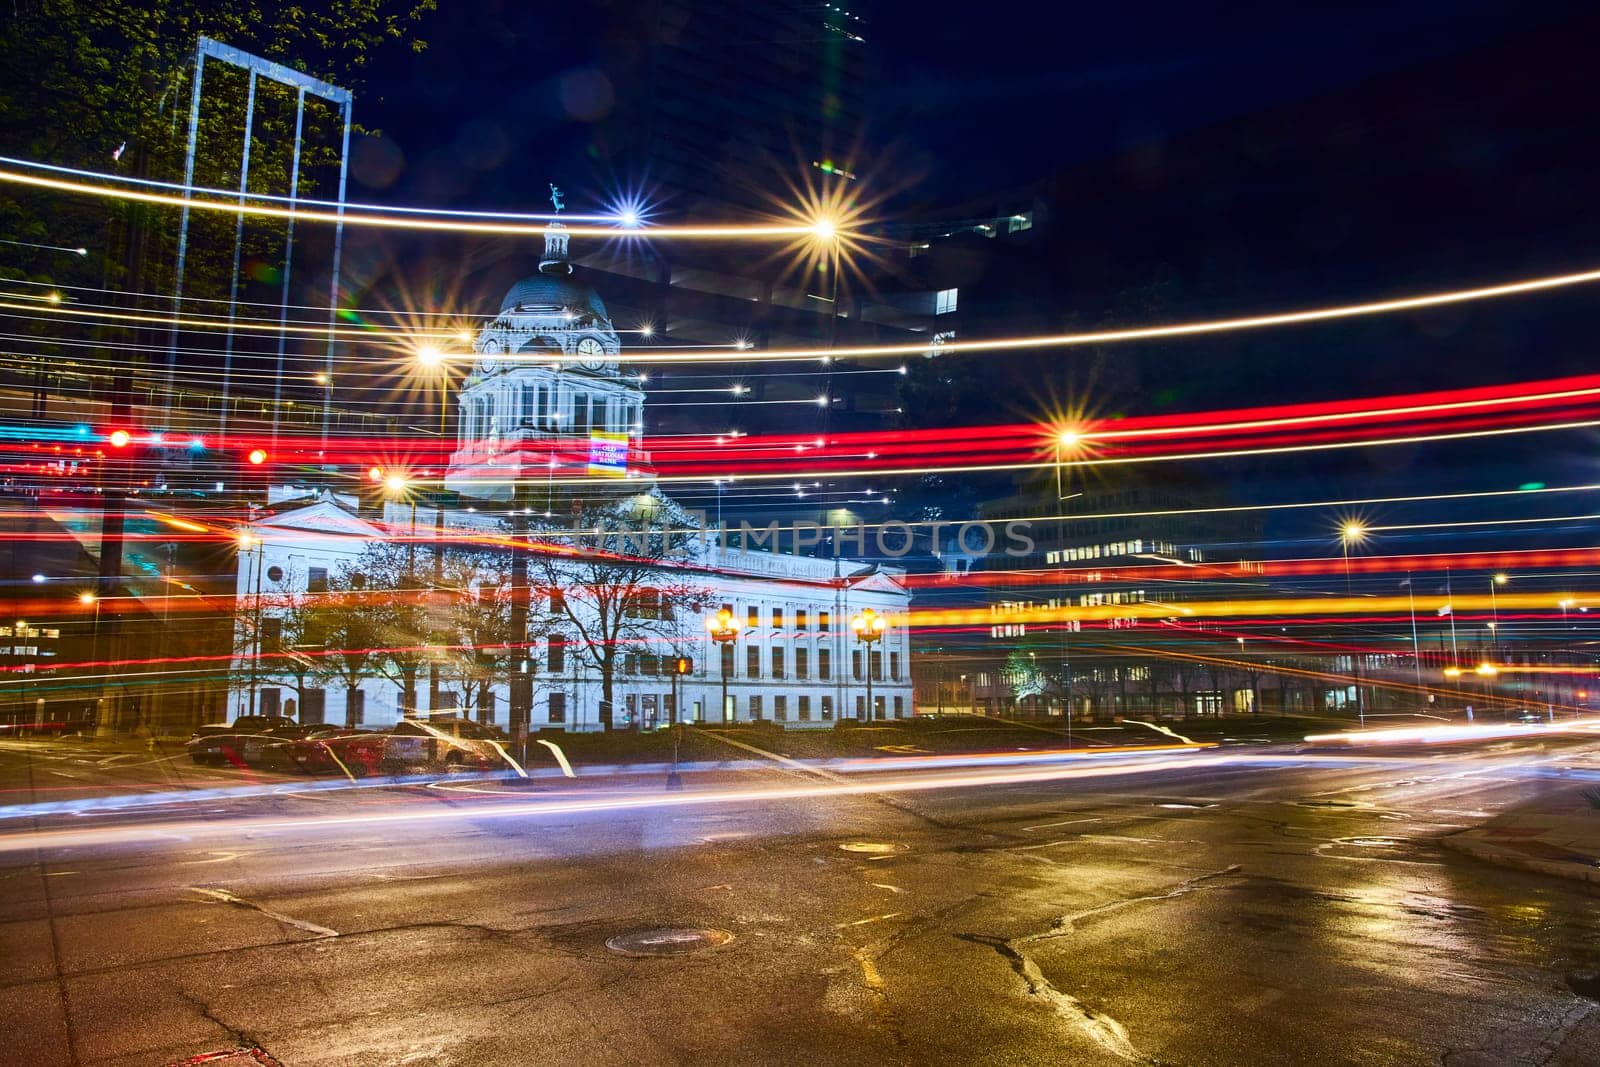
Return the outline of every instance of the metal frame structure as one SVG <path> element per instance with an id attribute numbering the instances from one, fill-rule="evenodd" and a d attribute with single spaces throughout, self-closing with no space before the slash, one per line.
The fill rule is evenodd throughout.
<path id="1" fill-rule="evenodd" d="M 248 72 L 249 78 L 238 196 L 241 209 L 247 201 L 257 82 L 261 77 L 296 90 L 296 122 L 288 206 L 291 214 L 297 203 L 307 93 L 338 107 L 342 124 L 335 231 L 330 277 L 328 337 L 324 360 L 322 431 L 324 451 L 330 430 L 336 317 L 341 265 L 344 208 L 346 196 L 353 93 L 274 62 L 201 35 L 196 44 L 183 189 L 184 204 L 179 228 L 174 295 L 174 315 L 181 315 L 187 261 L 190 214 L 206 61 L 210 59 Z M 244 219 L 242 210 L 236 220 L 222 389 L 222 407 L 218 432 L 225 433 L 231 394 L 234 330 L 238 293 Z M 296 221 L 292 213 L 288 220 L 280 315 L 273 416 L 274 439 L 277 431 L 286 349 L 286 332 Z M 175 323 L 169 336 L 167 396 L 176 396 L 174 386 L 179 326 Z"/>

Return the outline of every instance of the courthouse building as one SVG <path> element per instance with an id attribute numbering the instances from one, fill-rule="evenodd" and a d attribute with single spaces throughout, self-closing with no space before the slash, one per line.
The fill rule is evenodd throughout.
<path id="1" fill-rule="evenodd" d="M 456 713 L 459 704 L 448 678 L 415 686 L 412 706 L 391 671 L 375 672 L 356 686 L 315 684 L 285 670 L 304 649 L 277 652 L 284 605 L 325 594 L 340 574 L 348 575 L 370 544 L 425 535 L 449 542 L 505 545 L 521 514 L 563 516 L 573 495 L 639 499 L 654 509 L 685 515 L 655 483 L 640 443 L 645 393 L 643 377 L 625 370 L 621 345 L 601 296 L 579 278 L 568 257 L 567 235 L 558 224 L 549 230 L 539 273 L 514 284 L 474 341 L 475 363 L 459 390 L 456 446 L 444 480 L 450 502 L 437 505 L 390 500 L 363 509 L 355 495 L 279 486 L 247 527 L 236 586 L 242 610 L 229 717 L 249 711 L 291 713 L 304 721 L 384 725 L 406 714 Z M 741 547 L 707 530 L 686 539 L 678 558 L 662 559 L 663 581 L 694 590 L 654 625 L 627 640 L 612 677 L 614 725 L 769 720 L 792 726 L 829 726 L 841 719 L 897 719 L 912 716 L 910 644 L 904 620 L 910 597 L 902 569 L 857 561 L 799 556 Z M 531 728 L 597 729 L 602 695 L 601 674 L 574 629 L 561 607 L 581 602 L 585 569 L 581 559 L 564 572 L 566 589 L 530 590 L 526 657 L 508 668 L 532 675 Z M 467 714 L 502 727 L 512 726 L 509 675 L 481 688 Z M 704 620 L 724 610 L 736 621 L 737 636 L 718 647 Z M 874 641 L 861 640 L 850 622 L 868 610 L 890 624 Z M 598 472 L 609 475 L 601 486 L 562 487 Z M 692 662 L 690 673 L 678 678 L 671 666 L 681 656 Z M 247 663 L 258 649 L 273 650 L 251 673 Z M 431 544 L 415 547 L 419 559 L 431 559 Z"/>

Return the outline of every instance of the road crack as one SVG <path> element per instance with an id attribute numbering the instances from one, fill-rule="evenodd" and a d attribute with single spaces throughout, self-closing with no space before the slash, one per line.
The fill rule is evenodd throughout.
<path id="1" fill-rule="evenodd" d="M 1057 1015 L 1110 1054 L 1132 1063 L 1154 1063 L 1153 1059 L 1141 1052 L 1132 1042 L 1125 1027 L 1112 1016 L 1094 1009 L 1054 985 L 1026 949 L 1031 944 L 1072 934 L 1083 920 L 1136 904 L 1171 900 L 1203 888 L 1207 882 L 1237 873 L 1241 868 L 1236 864 L 1219 870 L 1207 872 L 1185 880 L 1166 892 L 1118 899 L 1078 912 L 1058 917 L 1047 930 L 1010 939 L 981 934 L 959 934 L 959 938 L 992 948 L 1003 957 L 1024 982 L 1027 994 L 1048 1003 Z"/>

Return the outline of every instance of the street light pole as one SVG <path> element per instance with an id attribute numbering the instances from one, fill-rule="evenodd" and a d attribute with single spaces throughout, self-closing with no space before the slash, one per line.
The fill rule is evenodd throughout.
<path id="1" fill-rule="evenodd" d="M 729 707 L 728 684 L 728 667 L 732 654 L 733 643 L 739 635 L 741 623 L 730 609 L 724 608 L 705 618 L 705 626 L 718 648 L 721 679 L 721 720 L 724 725 L 732 725 L 735 717 Z"/>
<path id="2" fill-rule="evenodd" d="M 851 619 L 851 628 L 864 645 L 864 666 L 866 677 L 866 693 L 867 703 L 865 713 L 865 721 L 872 721 L 877 717 L 873 693 L 873 665 L 871 659 L 873 645 L 883 637 L 888 625 L 887 619 L 871 608 L 867 608 Z"/>
<path id="3" fill-rule="evenodd" d="M 1347 600 L 1353 596 L 1350 570 L 1349 547 L 1352 542 L 1359 543 L 1365 538 L 1367 531 L 1363 523 L 1351 520 L 1343 525 L 1340 532 L 1340 539 L 1343 553 L 1347 592 Z M 1356 649 L 1351 656 L 1355 684 L 1359 725 L 1364 726 L 1364 696 L 1361 684 L 1359 661 L 1360 652 Z"/>
<path id="4" fill-rule="evenodd" d="M 239 539 L 241 547 L 247 550 L 254 546 L 256 552 L 254 588 L 252 600 L 252 645 L 249 714 L 253 717 L 257 712 L 259 677 L 259 664 L 261 653 L 261 590 L 262 572 L 264 568 L 264 543 L 261 538 L 248 534 L 242 534 Z"/>

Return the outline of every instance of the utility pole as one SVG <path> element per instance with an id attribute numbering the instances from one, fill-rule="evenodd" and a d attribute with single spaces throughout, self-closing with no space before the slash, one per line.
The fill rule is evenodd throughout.
<path id="1" fill-rule="evenodd" d="M 508 717 L 513 737 L 525 739 L 530 729 L 532 704 L 532 651 L 528 646 L 530 598 L 529 579 L 528 521 L 524 504 L 527 496 L 520 480 L 513 489 L 510 635 L 516 648 L 521 649 L 521 658 L 517 669 L 510 672 L 508 688 Z"/>

